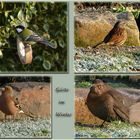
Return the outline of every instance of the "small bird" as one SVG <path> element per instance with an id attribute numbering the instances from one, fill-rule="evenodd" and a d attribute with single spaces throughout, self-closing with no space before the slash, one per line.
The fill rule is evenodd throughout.
<path id="1" fill-rule="evenodd" d="M 133 101 L 133 99 L 128 97 L 127 94 L 122 94 L 116 90 L 112 88 L 105 83 L 101 80 L 100 79 L 96 79 L 93 85 L 90 89 L 89 93 L 87 97 L 86 104 L 88 108 L 91 112 L 92 113 L 96 116 L 105 121 L 118 120 L 118 119 L 124 121 L 129 121 L 129 109 L 130 105 L 134 104 L 137 101 Z"/>
<path id="2" fill-rule="evenodd" d="M 94 48 L 98 47 L 102 45 L 116 46 L 120 46 L 124 44 L 127 38 L 127 32 L 125 28 L 126 24 L 124 21 L 117 21 L 113 28 L 107 35 L 102 42 L 101 42 L 94 46 L 92 47 Z"/>
<path id="3" fill-rule="evenodd" d="M 19 104 L 18 100 L 16 100 L 12 97 L 13 91 L 12 87 L 10 86 L 4 86 L 6 87 L 2 89 L 2 93 L 0 97 L 0 109 L 5 115 L 5 119 L 6 121 L 6 117 L 9 115 L 12 115 L 13 117 L 14 120 L 16 116 L 18 113 L 23 113 L 23 111 L 18 108 Z"/>
<path id="4" fill-rule="evenodd" d="M 36 43 L 44 44 L 44 45 L 55 49 L 57 47 L 52 44 L 47 40 L 41 37 L 35 33 L 31 30 L 26 28 L 22 25 L 19 25 L 15 27 L 16 31 L 16 32 L 18 35 L 18 36 L 23 43 L 26 43 L 32 45 Z"/>

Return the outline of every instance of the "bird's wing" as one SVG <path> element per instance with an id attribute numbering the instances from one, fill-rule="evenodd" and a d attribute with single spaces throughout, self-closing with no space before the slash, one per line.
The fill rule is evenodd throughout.
<path id="1" fill-rule="evenodd" d="M 30 41 L 39 42 L 44 40 L 39 36 L 36 34 L 35 34 L 28 36 L 26 39 L 26 41 Z"/>
<path id="2" fill-rule="evenodd" d="M 52 48 L 56 49 L 56 46 L 55 46 L 47 40 L 42 38 L 38 35 L 34 33 L 34 34 L 29 36 L 29 37 L 26 38 L 26 41 L 32 41 L 43 44 L 46 46 L 48 46 Z"/>
<path id="3" fill-rule="evenodd" d="M 119 42 L 117 41 L 122 40 L 122 35 L 124 34 L 124 30 L 122 29 L 118 29 L 118 31 L 112 35 L 108 41 L 111 42 L 111 41 L 115 42 Z"/>
<path id="4" fill-rule="evenodd" d="M 114 112 L 115 112 L 120 119 L 124 121 L 129 121 L 129 109 L 123 106 L 124 105 L 115 104 L 113 107 Z"/>
<path id="5" fill-rule="evenodd" d="M 124 29 L 119 29 L 115 32 L 113 33 L 115 34 L 109 34 L 106 38 L 105 42 L 110 44 L 111 45 L 117 44 L 122 42 L 126 40 L 127 36 L 126 37 L 126 33 Z"/>
<path id="6" fill-rule="evenodd" d="M 113 94 L 110 93 L 110 94 L 114 100 L 115 101 L 113 107 L 113 109 L 116 114 L 121 120 L 128 121 L 129 119 L 129 111 L 128 107 L 127 107 L 123 104 L 123 100 L 120 100 L 120 98 L 122 98 L 121 94 L 118 93 L 120 92 L 116 92 L 116 95 L 115 93 Z"/>
<path id="7" fill-rule="evenodd" d="M 106 43 L 110 41 L 111 39 L 112 41 L 112 35 L 113 37 L 115 33 L 116 33 L 118 29 L 117 25 L 118 27 L 118 22 L 117 22 L 107 35 L 104 39 L 105 44 Z"/>

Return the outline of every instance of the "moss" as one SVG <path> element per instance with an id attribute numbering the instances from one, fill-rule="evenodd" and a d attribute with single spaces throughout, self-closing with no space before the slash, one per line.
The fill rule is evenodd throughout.
<path id="1" fill-rule="evenodd" d="M 128 37 L 124 45 L 129 46 L 134 46 L 135 43 L 135 46 L 140 46 L 140 42 L 139 42 L 135 40 L 134 39 L 132 36 L 128 36 Z"/>

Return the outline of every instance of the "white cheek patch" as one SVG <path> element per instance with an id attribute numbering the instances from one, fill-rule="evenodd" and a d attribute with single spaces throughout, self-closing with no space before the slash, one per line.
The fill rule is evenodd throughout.
<path id="1" fill-rule="evenodd" d="M 18 33 L 19 33 L 23 31 L 21 28 L 18 28 L 16 29 Z"/>

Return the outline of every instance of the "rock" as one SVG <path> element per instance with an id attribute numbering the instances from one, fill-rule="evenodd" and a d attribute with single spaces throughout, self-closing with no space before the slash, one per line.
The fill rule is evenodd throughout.
<path id="1" fill-rule="evenodd" d="M 139 35 L 139 30 L 137 26 L 136 22 L 133 15 L 130 13 L 112 13 L 109 11 L 108 11 L 101 13 L 94 11 L 90 11 L 92 12 L 84 13 L 77 13 L 75 16 L 75 43 L 77 47 L 83 47 L 94 46 L 102 41 L 109 32 L 113 27 L 117 20 L 125 20 L 127 25 L 126 24 L 126 28 L 128 36 L 126 41 L 124 45 L 127 46 L 140 46 Z"/>
<path id="2" fill-rule="evenodd" d="M 135 75 L 131 76 L 130 74 L 129 79 L 130 81 L 137 82 L 139 81 L 140 77 L 139 75 L 137 75 L 133 76 Z"/>
<path id="3" fill-rule="evenodd" d="M 139 102 L 135 104 L 130 107 L 129 117 L 130 123 L 139 122 L 140 122 L 140 102 Z"/>
<path id="4" fill-rule="evenodd" d="M 21 82 L 17 83 L 10 83 L 6 85 L 10 85 L 14 90 L 14 98 L 18 98 L 19 102 L 20 105 L 22 110 L 27 114 L 35 117 L 39 117 L 43 118 L 46 117 L 50 117 L 50 98 L 50 85 L 49 83 L 41 82 Z M 2 120 L 4 116 L 3 113 L 0 112 L 0 117 Z M 20 117 L 24 117 L 27 115 L 23 115 Z"/>
<path id="5" fill-rule="evenodd" d="M 75 104 L 75 118 L 76 122 L 78 122 L 88 124 L 100 124 L 98 125 L 102 124 L 103 120 L 102 120 L 98 118 L 93 115 L 92 114 L 88 109 L 86 104 L 85 103 L 87 95 L 89 91 L 89 89 L 85 88 L 76 88 Z"/>

